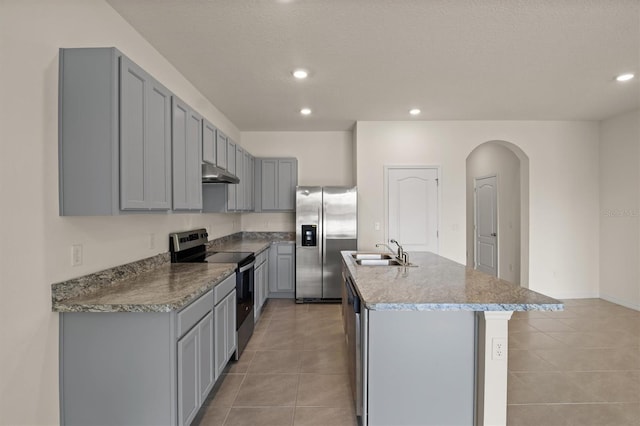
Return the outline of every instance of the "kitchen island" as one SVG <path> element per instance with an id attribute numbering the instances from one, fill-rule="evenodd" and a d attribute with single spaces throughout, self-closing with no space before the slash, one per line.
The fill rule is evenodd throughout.
<path id="1" fill-rule="evenodd" d="M 350 351 L 355 402 L 363 425 L 472 425 L 506 425 L 508 321 L 513 311 L 542 310 L 551 311 L 564 309 L 560 301 L 515 285 L 428 252 L 410 254 L 411 266 L 364 266 L 357 264 L 351 251 L 342 254 L 345 286 L 354 293 L 350 298 L 348 290 L 343 293 L 343 305 L 347 338 L 352 340 L 350 349 L 359 345 L 359 353 Z M 348 299 L 356 299 L 360 302 L 359 331 L 353 333 L 354 301 Z"/>

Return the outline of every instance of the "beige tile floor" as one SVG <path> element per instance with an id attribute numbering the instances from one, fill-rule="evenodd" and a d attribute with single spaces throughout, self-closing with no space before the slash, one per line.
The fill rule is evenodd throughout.
<path id="1" fill-rule="evenodd" d="M 193 424 L 204 426 L 285 426 L 289 425 L 304 426 L 356 426 L 356 422 L 350 389 L 340 304 L 296 304 L 291 300 L 270 299 L 266 305 L 252 337 L 240 360 L 231 363 L 219 388 L 212 393 Z"/>
<path id="2" fill-rule="evenodd" d="M 574 299 L 565 301 L 565 310 L 560 312 L 541 312 L 515 313 L 509 323 L 508 396 L 508 425 L 558 426 L 563 425 L 588 426 L 640 425 L 640 312 L 629 309 L 598 299 Z"/>
<path id="3" fill-rule="evenodd" d="M 640 425 L 640 313 L 599 299 L 565 300 L 566 311 L 515 313 L 509 324 L 508 425 L 560 426 L 564 425 L 589 426 Z M 350 394 L 340 310 L 340 305 L 297 305 L 290 300 L 270 299 L 245 352 L 239 361 L 231 363 L 220 386 L 209 398 L 195 423 L 204 426 L 228 425 L 275 426 L 298 425 L 335 426 L 356 425 Z"/>

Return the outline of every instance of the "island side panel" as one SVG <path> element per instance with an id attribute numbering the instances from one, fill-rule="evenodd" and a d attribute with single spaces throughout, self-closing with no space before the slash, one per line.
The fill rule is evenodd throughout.
<path id="1" fill-rule="evenodd" d="M 368 310 L 367 371 L 367 424 L 371 426 L 390 425 L 470 425 L 474 423 L 475 378 L 475 340 L 476 328 L 474 311 L 376 311 Z"/>
<path id="2" fill-rule="evenodd" d="M 175 337 L 170 313 L 132 312 L 86 313 L 61 313 L 60 356 L 61 425 L 105 425 L 109 424 L 166 425 L 176 424 L 175 397 Z"/>

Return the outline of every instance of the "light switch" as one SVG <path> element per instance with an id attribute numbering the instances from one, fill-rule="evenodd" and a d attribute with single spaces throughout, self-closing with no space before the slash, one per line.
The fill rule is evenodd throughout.
<path id="1" fill-rule="evenodd" d="M 374 229 L 377 231 L 381 230 L 380 229 L 380 224 L 379 222 L 375 222 L 374 225 Z"/>
<path id="2" fill-rule="evenodd" d="M 75 244 L 77 245 L 72 245 L 71 256 L 71 266 L 78 266 L 82 265 L 83 261 L 83 248 L 82 244 Z"/>

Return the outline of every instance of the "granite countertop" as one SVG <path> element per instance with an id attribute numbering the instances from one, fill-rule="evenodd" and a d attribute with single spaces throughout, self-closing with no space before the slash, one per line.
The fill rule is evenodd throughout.
<path id="1" fill-rule="evenodd" d="M 269 248 L 272 243 L 283 242 L 291 242 L 295 241 L 295 234 L 291 233 L 246 233 L 249 235 L 238 238 L 228 239 L 224 238 L 212 241 L 207 244 L 207 250 L 213 252 L 221 251 L 230 252 L 252 252 L 256 255 Z"/>
<path id="2" fill-rule="evenodd" d="M 369 310 L 445 311 L 460 310 L 483 311 L 520 311 L 537 310 L 556 311 L 565 308 L 560 301 L 475 270 L 441 256 L 428 252 L 410 252 L 410 261 L 414 266 L 362 266 L 357 264 L 352 256 L 353 251 L 343 251 L 342 256 L 363 303 Z"/>
<path id="3" fill-rule="evenodd" d="M 235 272 L 235 264 L 223 263 L 219 264 L 193 263 L 176 264 L 166 263 L 150 271 L 103 286 L 81 295 L 66 297 L 58 292 L 58 298 L 54 293 L 53 310 L 57 312 L 167 312 L 179 310 L 211 289 L 217 284 Z"/>
<path id="4" fill-rule="evenodd" d="M 267 239 L 241 239 L 220 244 L 216 244 L 208 246 L 208 251 L 240 252 L 252 252 L 257 255 L 259 253 L 269 248 L 270 244 L 274 241 Z"/>
<path id="5" fill-rule="evenodd" d="M 58 283 L 52 284 L 52 311 L 57 312 L 169 312 L 181 309 L 235 272 L 235 264 L 222 264 L 195 263 L 175 264 L 169 263 L 170 259 L 169 253 L 162 253 L 155 256 Z M 233 234 L 210 241 L 207 245 L 208 251 L 252 252 L 257 254 L 266 249 L 274 242 L 294 240 L 296 234 L 285 232 L 250 232 Z"/>

